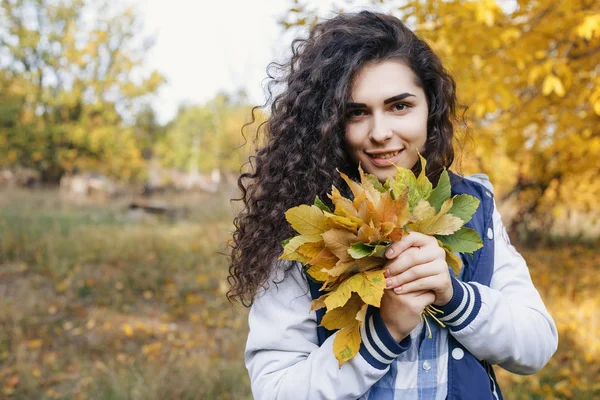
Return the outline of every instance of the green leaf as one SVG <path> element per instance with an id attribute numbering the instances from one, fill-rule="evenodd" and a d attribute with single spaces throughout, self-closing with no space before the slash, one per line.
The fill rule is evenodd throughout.
<path id="1" fill-rule="evenodd" d="M 387 242 L 382 242 L 378 244 L 374 245 L 370 245 L 362 242 L 358 242 L 353 244 L 347 251 L 353 259 L 360 259 L 366 257 L 373 257 L 386 258 L 385 253 L 391 243 Z"/>
<path id="2" fill-rule="evenodd" d="M 421 163 L 421 172 L 416 180 L 415 191 L 414 190 L 415 196 L 414 195 L 415 200 L 414 205 L 418 203 L 420 199 L 427 199 L 430 195 L 432 191 L 432 184 L 429 180 L 426 175 L 426 161 L 420 153 L 419 156 Z M 409 205 L 410 203 L 410 195 L 409 193 Z"/>
<path id="3" fill-rule="evenodd" d="M 432 206 L 436 208 L 436 212 L 439 212 L 440 208 L 444 201 L 445 201 L 451 197 L 451 186 L 449 177 L 448 173 L 445 168 L 440 177 L 437 186 L 433 189 L 427 199 Z"/>
<path id="4" fill-rule="evenodd" d="M 373 257 L 387 258 L 385 255 L 385 253 L 391 244 L 389 243 L 385 243 L 387 244 L 380 244 L 376 245 L 374 250 L 372 254 L 370 255 Z"/>
<path id="5" fill-rule="evenodd" d="M 347 251 L 350 256 L 354 259 L 358 259 L 369 256 L 372 254 L 376 247 L 360 242 L 359 242 L 351 245 L 351 246 Z"/>
<path id="6" fill-rule="evenodd" d="M 483 246 L 482 240 L 477 232 L 469 228 L 463 227 L 456 232 L 450 235 L 444 236 L 436 236 L 436 238 L 446 246 L 447 246 L 454 252 L 467 253 L 471 254 Z"/>
<path id="7" fill-rule="evenodd" d="M 375 175 L 369 174 L 365 174 L 365 178 L 366 177 L 368 181 L 372 183 L 375 189 L 382 193 L 386 192 L 387 190 L 381 183 L 377 178 Z"/>
<path id="8" fill-rule="evenodd" d="M 282 241 L 281 243 L 282 247 L 285 247 L 292 239 L 292 237 L 288 238 Z"/>
<path id="9" fill-rule="evenodd" d="M 324 211 L 331 213 L 332 213 L 331 209 L 318 197 L 318 194 L 315 198 L 313 205 Z"/>
<path id="10" fill-rule="evenodd" d="M 405 190 L 408 188 L 408 193 L 409 207 L 412 212 L 412 207 L 417 204 L 419 199 L 418 196 L 415 196 L 416 178 L 412 172 L 413 171 L 403 168 L 398 168 L 396 172 L 395 180 L 390 181 L 391 189 L 394 199 L 400 198 Z"/>
<path id="11" fill-rule="evenodd" d="M 462 194 L 463 195 L 458 195 L 453 198 L 453 203 L 452 207 L 448 212 L 464 221 L 465 223 L 469 222 L 476 210 L 480 203 L 479 199 L 470 195 Z"/>

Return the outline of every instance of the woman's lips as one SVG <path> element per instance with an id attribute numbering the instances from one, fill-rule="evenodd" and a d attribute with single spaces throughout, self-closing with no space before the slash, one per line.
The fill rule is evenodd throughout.
<path id="1" fill-rule="evenodd" d="M 372 163 L 376 166 L 381 167 L 385 167 L 390 166 L 397 163 L 399 160 L 402 154 L 403 150 L 400 150 L 396 155 L 390 158 L 375 158 L 370 155 L 368 155 L 369 158 Z"/>

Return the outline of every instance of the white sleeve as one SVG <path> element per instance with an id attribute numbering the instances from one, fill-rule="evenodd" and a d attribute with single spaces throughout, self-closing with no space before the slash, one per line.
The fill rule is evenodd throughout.
<path id="1" fill-rule="evenodd" d="M 279 399 L 357 399 L 387 372 L 389 365 L 397 356 L 410 347 L 410 337 L 397 344 L 383 324 L 376 308 L 369 307 L 365 325 L 361 330 L 362 342 L 359 354 L 339 368 L 338 362 L 333 353 L 332 346 L 335 334 L 330 337 L 319 348 L 317 337 L 316 312 L 309 312 L 311 299 L 307 283 L 299 264 L 295 264 L 278 285 L 271 282 L 269 288 L 256 297 L 249 314 L 249 333 L 245 354 L 246 366 L 249 372 L 253 396 L 256 400 Z"/>
<path id="2" fill-rule="evenodd" d="M 463 282 L 453 279 L 453 284 L 455 295 L 451 301 L 452 305 L 447 311 L 451 314 L 441 318 L 453 321 L 448 323 L 451 334 L 478 359 L 499 365 L 508 371 L 519 374 L 531 374 L 540 371 L 556 351 L 558 343 L 558 335 L 556 326 L 532 282 L 526 262 L 510 243 L 499 213 L 494 203 L 493 219 L 494 251 L 494 271 L 489 287 L 475 282 Z"/>

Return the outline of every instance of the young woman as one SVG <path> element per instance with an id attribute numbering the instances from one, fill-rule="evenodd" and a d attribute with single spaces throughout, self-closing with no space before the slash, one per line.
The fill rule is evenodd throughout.
<path id="1" fill-rule="evenodd" d="M 325 200 L 332 185 L 344 189 L 336 168 L 356 178 L 358 165 L 382 181 L 396 172 L 393 164 L 418 171 L 418 150 L 427 160 L 427 176 L 436 183 L 444 167 L 449 168 L 454 160 L 453 139 L 456 103 L 455 83 L 428 45 L 394 17 L 365 11 L 355 14 L 343 14 L 314 26 L 307 39 L 294 40 L 291 60 L 286 64 L 275 64 L 283 74 L 272 78 L 273 85 L 285 84 L 284 90 L 274 98 L 266 128 L 266 142 L 254 158 L 253 171 L 242 175 L 238 181 L 245 207 L 234 221 L 236 226 L 230 271 L 231 297 L 251 306 L 249 320 L 250 330 L 245 355 L 255 399 L 502 399 L 491 365 L 496 364 L 514 373 L 531 374 L 542 368 L 557 349 L 557 330 L 531 280 L 526 263 L 510 244 L 493 200 L 492 187 L 485 175 L 465 178 L 452 174 L 453 193 L 465 193 L 479 197 L 481 204 L 468 226 L 478 231 L 484 242 L 483 248 L 463 259 L 464 267 L 459 277 L 453 276 L 435 239 L 414 232 L 389 247 L 385 269 L 387 287 L 380 308 L 370 308 L 361 331 L 362 342 L 359 354 L 339 368 L 331 347 L 336 333 L 317 326 L 322 315 L 309 311 L 311 299 L 318 294 L 298 263 L 276 260 L 282 251 L 281 240 L 294 235 L 284 217 L 285 210 L 300 204 L 311 204 L 316 195 Z M 432 323 L 433 337 L 427 339 L 419 315 L 430 303 L 443 310 L 446 329 Z"/>

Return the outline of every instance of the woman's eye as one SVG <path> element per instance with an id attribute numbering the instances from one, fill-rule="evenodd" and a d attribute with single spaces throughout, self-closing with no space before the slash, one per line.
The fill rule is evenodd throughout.
<path id="1" fill-rule="evenodd" d="M 348 114 L 349 117 L 357 117 L 363 115 L 362 113 L 364 113 L 364 110 L 357 109 L 355 110 L 351 110 Z"/>
<path id="2" fill-rule="evenodd" d="M 398 103 L 392 106 L 392 108 L 396 111 L 403 111 L 411 106 L 407 105 L 409 104 L 403 103 Z"/>

